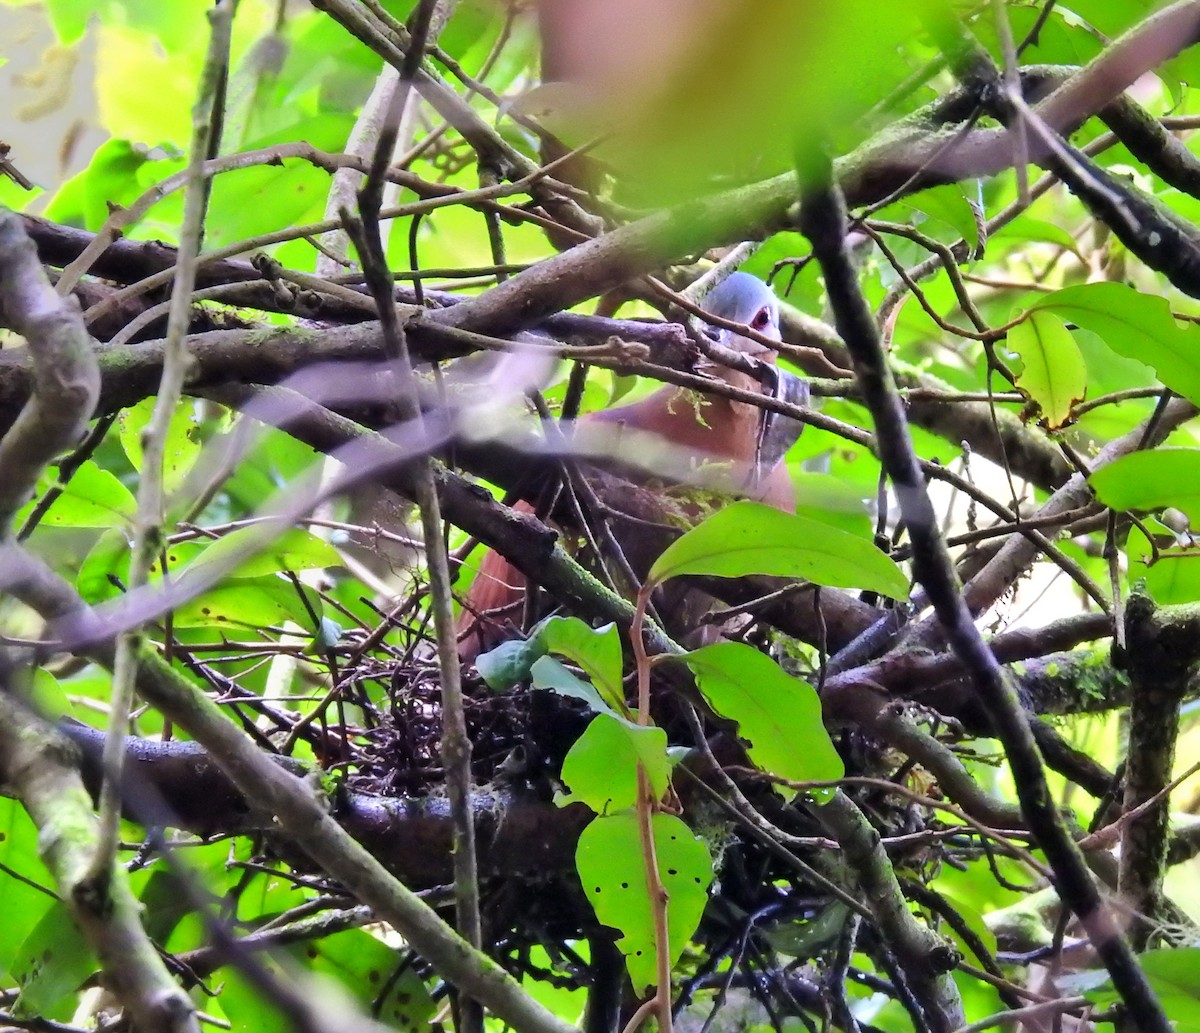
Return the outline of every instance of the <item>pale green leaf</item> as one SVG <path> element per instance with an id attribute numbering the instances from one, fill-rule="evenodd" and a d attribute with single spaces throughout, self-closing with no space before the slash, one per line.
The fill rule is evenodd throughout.
<path id="1" fill-rule="evenodd" d="M 1151 510 L 1174 506 L 1184 511 L 1194 523 L 1200 520 L 1200 450 L 1165 448 L 1152 451 L 1137 452 L 1121 457 L 1090 474 L 1089 483 L 1101 502 L 1117 511 L 1136 510 Z"/>
<path id="2" fill-rule="evenodd" d="M 319 620 L 322 608 L 320 598 L 312 590 L 277 577 L 268 576 L 248 579 L 231 579 L 173 610 L 173 623 L 179 627 L 210 627 L 227 628 L 233 633 L 240 633 L 244 629 L 281 626 L 292 622 L 315 634 L 316 630 L 310 608 Z M 300 592 L 304 592 L 308 605 L 300 598 Z"/>
<path id="3" fill-rule="evenodd" d="M 1117 282 L 1099 282 L 1068 287 L 1046 296 L 1031 307 L 1031 311 L 1047 310 L 1096 334 L 1116 353 L 1152 366 L 1163 384 L 1194 402 L 1200 402 L 1200 327 L 1176 322 L 1165 298 L 1143 293 Z"/>
<path id="4" fill-rule="evenodd" d="M 1073 405 L 1085 396 L 1087 372 L 1080 350 L 1071 333 L 1056 314 L 1044 311 L 1032 311 L 1026 319 L 1008 331 L 1007 346 L 1020 357 L 1024 368 L 1017 377 L 1017 386 L 1037 403 L 1050 428 L 1059 428 L 1070 418 Z"/>
<path id="5" fill-rule="evenodd" d="M 62 487 L 62 491 L 41 519 L 42 525 L 60 527 L 88 527 L 109 528 L 122 525 L 136 511 L 136 500 L 116 476 L 89 460 L 82 463 L 64 486 L 58 481 L 59 467 L 51 467 L 39 481 L 33 499 L 15 515 L 15 525 L 20 527 L 43 495 L 53 487 Z"/>
<path id="6" fill-rule="evenodd" d="M 211 542 L 181 575 L 202 574 L 208 565 L 229 565 L 230 576 L 250 578 L 286 571 L 318 569 L 339 565 L 342 559 L 336 549 L 326 541 L 303 529 L 290 528 L 268 539 L 264 539 L 262 527 L 251 526 L 238 529 Z"/>
<path id="7" fill-rule="evenodd" d="M 196 401 L 186 397 L 176 407 L 169 422 L 166 438 L 163 444 L 163 458 L 162 471 L 164 492 L 170 493 L 180 486 L 200 454 L 202 447 L 198 434 L 199 418 Z M 128 459 L 135 470 L 141 471 L 143 464 L 143 436 L 149 426 L 157 399 L 149 397 L 135 405 L 124 409 L 118 417 L 119 437 Z"/>
<path id="8" fill-rule="evenodd" d="M 629 811 L 596 818 L 582 831 L 576 851 L 576 865 L 585 893 L 600 922 L 621 932 L 617 945 L 624 955 L 635 992 L 640 994 L 656 980 L 656 955 L 651 905 L 647 886 L 637 814 Z M 673 965 L 699 924 L 712 880 L 712 859 L 706 846 L 679 818 L 661 812 L 653 815 L 653 835 L 659 875 L 670 897 L 667 906 L 670 957 Z"/>
<path id="9" fill-rule="evenodd" d="M 759 503 L 740 500 L 712 515 L 669 546 L 652 566 L 648 579 L 652 584 L 685 574 L 703 574 L 730 577 L 758 574 L 800 578 L 831 587 L 865 589 L 899 599 L 908 597 L 908 580 L 896 563 L 871 542 L 823 523 L 781 511 Z"/>

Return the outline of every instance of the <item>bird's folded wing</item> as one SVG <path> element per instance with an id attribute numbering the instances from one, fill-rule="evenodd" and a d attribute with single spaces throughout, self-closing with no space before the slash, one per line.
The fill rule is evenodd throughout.
<path id="1" fill-rule="evenodd" d="M 763 409 L 760 426 L 758 448 L 758 470 L 765 474 L 773 469 L 797 440 L 804 428 L 804 424 L 787 416 Z M 810 396 L 808 380 L 776 367 L 770 367 L 775 375 L 773 384 L 764 385 L 765 392 L 781 400 L 800 406 L 808 406 Z"/>

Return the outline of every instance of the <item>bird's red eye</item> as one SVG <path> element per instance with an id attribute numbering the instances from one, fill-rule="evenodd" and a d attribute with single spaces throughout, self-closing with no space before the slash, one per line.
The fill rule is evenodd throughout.
<path id="1" fill-rule="evenodd" d="M 750 324 L 753 329 L 760 331 L 764 330 L 770 324 L 770 310 L 766 307 L 762 307 L 756 314 Z"/>

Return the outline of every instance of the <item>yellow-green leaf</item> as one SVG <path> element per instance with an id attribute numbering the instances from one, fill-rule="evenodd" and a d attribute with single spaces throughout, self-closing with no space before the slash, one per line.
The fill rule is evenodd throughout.
<path id="1" fill-rule="evenodd" d="M 1058 428 L 1069 418 L 1074 403 L 1082 399 L 1086 389 L 1087 373 L 1081 352 L 1072 335 L 1059 317 L 1051 312 L 1034 310 L 1024 321 L 1009 329 L 1007 346 L 1020 357 L 1024 368 L 1017 378 L 1017 386 L 1036 402 L 1050 427 Z"/>

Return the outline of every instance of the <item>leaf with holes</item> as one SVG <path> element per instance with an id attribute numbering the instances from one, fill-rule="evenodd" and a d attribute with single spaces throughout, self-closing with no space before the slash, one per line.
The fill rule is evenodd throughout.
<path id="1" fill-rule="evenodd" d="M 13 959 L 10 974 L 20 990 L 14 1009 L 17 1015 L 47 1019 L 68 1020 L 74 1012 L 77 1004 L 77 990 L 96 969 L 96 961 L 85 939 L 81 936 L 65 905 L 56 903 L 49 908 L 21 944 Z"/>
<path id="2" fill-rule="evenodd" d="M 653 916 L 647 885 L 637 815 L 629 811 L 596 818 L 582 831 L 576 851 L 576 866 L 585 892 L 600 922 L 621 932 L 617 945 L 624 955 L 635 992 L 639 994 L 656 981 L 656 957 Z M 673 965 L 699 924 L 713 876 L 712 859 L 707 847 L 678 817 L 659 812 L 653 816 L 654 846 L 660 878 L 669 896 L 667 907 L 670 959 Z"/>
<path id="3" fill-rule="evenodd" d="M 223 627 L 231 629 L 260 628 L 282 625 L 290 621 L 316 634 L 315 618 L 319 621 L 323 604 L 317 593 L 307 586 L 294 584 L 284 579 L 272 576 L 248 579 L 230 579 L 199 597 L 186 602 L 174 611 L 173 622 L 177 627 Z"/>

